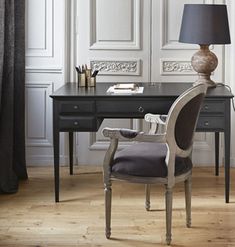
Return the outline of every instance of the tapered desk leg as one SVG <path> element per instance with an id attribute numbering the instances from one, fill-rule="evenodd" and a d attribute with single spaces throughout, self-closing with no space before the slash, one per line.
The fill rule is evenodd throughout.
<path id="1" fill-rule="evenodd" d="M 59 202 L 59 132 L 55 133 L 54 134 L 54 175 L 55 191 L 55 201 L 58 202 Z"/>
<path id="2" fill-rule="evenodd" d="M 225 123 L 224 138 L 224 147 L 225 165 L 225 199 L 226 203 L 229 203 L 230 185 L 230 142 L 231 128 L 231 124 L 230 105 L 230 100 L 227 100 L 226 103 Z"/>
<path id="3" fill-rule="evenodd" d="M 225 148 L 224 148 L 225 150 L 225 199 L 226 203 L 229 203 L 230 185 L 230 125 L 229 128 L 225 130 L 225 135 L 224 139 L 225 145 L 224 144 Z"/>
<path id="4" fill-rule="evenodd" d="M 219 132 L 215 132 L 215 175 L 218 176 L 219 174 L 219 134 L 220 134 Z"/>
<path id="5" fill-rule="evenodd" d="M 73 175 L 73 132 L 69 132 L 69 154 L 70 168 L 70 175 Z"/>
<path id="6" fill-rule="evenodd" d="M 53 135 L 54 153 L 54 177 L 55 195 L 55 202 L 59 202 L 59 165 L 60 159 L 59 155 L 60 155 L 59 149 L 60 135 L 58 123 L 57 114 L 57 105 L 55 101 L 53 101 Z"/>

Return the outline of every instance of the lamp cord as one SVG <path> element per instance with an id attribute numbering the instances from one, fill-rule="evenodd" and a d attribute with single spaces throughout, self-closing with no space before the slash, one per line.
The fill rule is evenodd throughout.
<path id="1" fill-rule="evenodd" d="M 218 86 L 222 86 L 220 87 L 224 86 L 225 87 L 232 93 L 232 90 L 230 86 L 226 84 L 220 83 L 215 84 Z M 233 110 L 235 113 L 235 105 L 234 98 L 232 98 L 232 104 Z"/>

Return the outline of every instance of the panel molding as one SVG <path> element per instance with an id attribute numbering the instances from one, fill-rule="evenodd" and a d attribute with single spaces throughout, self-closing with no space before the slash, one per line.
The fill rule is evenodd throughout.
<path id="1" fill-rule="evenodd" d="M 25 69 L 27 74 L 28 73 L 41 73 L 46 74 L 44 73 L 49 74 L 47 73 L 52 74 L 62 74 L 63 72 L 63 68 L 61 67 L 48 67 L 32 66 L 28 66 Z"/>
<path id="2" fill-rule="evenodd" d="M 30 47 L 26 46 L 26 57 L 53 57 L 53 50 L 54 32 L 53 28 L 54 22 L 54 0 L 45 0 L 43 1 L 45 2 L 41 1 L 42 5 L 44 2 L 45 6 L 45 11 L 44 9 L 45 15 L 44 14 L 45 21 L 44 19 L 45 24 L 44 35 L 43 33 L 44 39 L 44 45 L 41 47 Z M 26 11 L 30 11 L 28 7 L 28 0 L 26 3 Z M 27 19 L 25 23 L 30 23 L 32 20 Z"/>
<path id="3" fill-rule="evenodd" d="M 52 135 L 52 123 L 51 119 L 52 115 L 52 107 L 51 100 L 49 96 L 54 90 L 54 83 L 52 82 L 42 82 L 38 83 L 32 82 L 27 82 L 25 86 L 25 89 L 29 94 L 31 89 L 37 89 L 42 90 L 43 96 L 44 94 L 43 101 L 44 102 L 38 102 L 38 105 L 43 106 L 44 110 L 43 126 L 41 126 L 43 129 L 43 136 L 37 137 L 29 136 L 28 130 L 29 122 L 29 117 L 33 117 L 28 115 L 29 114 L 28 110 L 26 110 L 26 145 L 28 147 L 53 147 L 51 133 Z M 29 109 L 28 108 L 30 103 L 26 97 L 26 109 Z M 37 117 L 36 112 L 35 111 L 35 116 L 32 118 Z M 26 95 L 27 96 L 27 92 Z"/>
<path id="4" fill-rule="evenodd" d="M 141 75 L 141 71 L 140 67 L 141 61 L 140 59 L 127 59 L 129 58 L 117 60 L 109 59 L 100 59 L 96 58 L 94 59 L 90 59 L 90 66 L 92 69 L 93 70 L 97 70 L 99 71 L 99 75 L 133 75 L 137 76 Z"/>
<path id="5" fill-rule="evenodd" d="M 132 39 L 128 41 L 112 41 L 114 40 L 106 41 L 101 41 L 97 40 L 97 34 L 96 12 L 95 10 L 97 2 L 96 0 L 89 0 L 90 16 L 89 21 L 90 19 L 90 50 L 140 50 L 141 48 L 140 40 L 141 28 L 140 22 L 141 18 L 141 1 L 139 0 L 132 0 L 133 9 L 131 15 L 133 17 L 132 24 Z"/>

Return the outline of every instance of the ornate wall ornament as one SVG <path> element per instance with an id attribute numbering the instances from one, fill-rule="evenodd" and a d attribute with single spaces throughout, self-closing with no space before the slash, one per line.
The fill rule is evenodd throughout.
<path id="1" fill-rule="evenodd" d="M 163 61 L 162 64 L 162 73 L 165 74 L 191 74 L 195 75 L 196 73 L 193 69 L 191 62 L 187 61 Z"/>
<path id="2" fill-rule="evenodd" d="M 93 60 L 89 62 L 92 69 L 93 70 L 99 70 L 99 74 L 114 75 L 120 74 L 121 75 L 139 75 L 139 62 L 138 60 L 128 61 L 117 61 L 105 60 L 107 61 L 101 60 Z"/>

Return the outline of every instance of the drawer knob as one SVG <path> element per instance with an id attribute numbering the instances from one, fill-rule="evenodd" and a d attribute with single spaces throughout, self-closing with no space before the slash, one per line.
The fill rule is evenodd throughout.
<path id="1" fill-rule="evenodd" d="M 74 109 L 78 109 L 78 106 L 76 105 L 73 106 Z"/>
<path id="2" fill-rule="evenodd" d="M 209 126 L 209 122 L 207 121 L 205 121 L 204 124 L 205 126 Z"/>
<path id="3" fill-rule="evenodd" d="M 144 112 L 144 109 L 141 105 L 138 109 L 139 112 L 142 113 Z"/>
<path id="4" fill-rule="evenodd" d="M 208 110 L 209 108 L 208 104 L 207 106 L 206 104 L 204 107 L 205 110 Z"/>
<path id="5" fill-rule="evenodd" d="M 75 121 L 74 124 L 76 126 L 78 126 L 78 121 Z"/>

